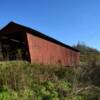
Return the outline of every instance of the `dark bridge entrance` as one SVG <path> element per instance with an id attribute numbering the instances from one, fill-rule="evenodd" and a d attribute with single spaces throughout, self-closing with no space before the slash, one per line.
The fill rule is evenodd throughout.
<path id="1" fill-rule="evenodd" d="M 9 60 L 7 61 L 12 60 L 28 60 L 28 54 L 27 49 L 25 45 L 25 39 L 24 41 L 25 37 L 25 34 L 18 32 L 17 33 L 3 34 L 0 38 L 0 61 L 5 61 Z"/>

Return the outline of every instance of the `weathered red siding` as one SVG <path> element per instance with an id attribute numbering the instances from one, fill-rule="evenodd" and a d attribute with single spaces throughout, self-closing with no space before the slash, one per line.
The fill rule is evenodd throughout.
<path id="1" fill-rule="evenodd" d="M 31 63 L 35 63 L 46 64 L 60 64 L 66 66 L 71 66 L 79 63 L 79 54 L 80 56 L 79 52 L 77 52 L 71 49 L 61 46 L 57 44 L 41 38 L 33 35 L 29 33 L 25 33 L 27 34 L 27 38 L 29 49 Z"/>

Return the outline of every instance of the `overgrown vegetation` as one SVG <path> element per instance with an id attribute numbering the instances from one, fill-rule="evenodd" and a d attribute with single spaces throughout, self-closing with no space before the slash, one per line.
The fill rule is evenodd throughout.
<path id="1" fill-rule="evenodd" d="M 100 51 L 97 50 L 97 49 L 90 47 L 83 43 L 78 43 L 77 45 L 73 46 L 75 48 L 79 50 L 81 55 L 80 54 L 81 58 L 80 56 L 81 60 L 81 62 L 91 62 L 89 63 L 96 61 L 96 62 L 100 62 Z"/>
<path id="2" fill-rule="evenodd" d="M 14 62 L 2 62 L 0 65 L 0 100 L 99 100 L 100 93 L 100 89 L 99 79 L 98 80 L 97 82 L 95 81 L 97 77 L 99 78 L 98 75 L 94 77 L 92 76 L 95 76 L 91 73 L 95 73 L 94 70 L 90 71 L 88 67 L 88 69 L 85 68 L 85 66 L 69 67 L 60 66 L 46 65 L 29 64 L 28 62 L 16 62 L 12 61 Z M 88 70 L 88 74 L 87 72 Z"/>
<path id="3" fill-rule="evenodd" d="M 79 66 L 67 67 L 61 66 L 47 65 L 31 64 L 27 62 L 19 61 L 13 61 L 1 62 L 0 65 L 0 100 L 100 100 L 100 52 L 97 50 L 89 47 L 83 44 L 78 44 L 75 46 L 74 47 L 80 50 L 81 58 L 81 62 Z"/>

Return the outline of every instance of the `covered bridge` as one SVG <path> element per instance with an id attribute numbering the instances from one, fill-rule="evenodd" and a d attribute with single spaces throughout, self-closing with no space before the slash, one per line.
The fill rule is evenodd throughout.
<path id="1" fill-rule="evenodd" d="M 60 64 L 66 66 L 70 66 L 75 65 L 79 63 L 80 57 L 79 59 L 80 54 L 78 50 L 61 42 L 46 35 L 45 35 L 42 33 L 35 30 L 22 25 L 17 24 L 13 22 L 10 22 L 10 23 L 0 30 L 0 61 L 15 60 L 26 60 L 32 63 L 47 64 Z"/>

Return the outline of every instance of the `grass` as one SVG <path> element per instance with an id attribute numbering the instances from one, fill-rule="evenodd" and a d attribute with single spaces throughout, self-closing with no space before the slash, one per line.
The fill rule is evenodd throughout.
<path id="1" fill-rule="evenodd" d="M 83 81 L 79 82 L 78 80 L 82 80 L 77 76 L 81 76 L 80 73 L 80 71 L 82 75 L 82 67 L 77 69 L 79 69 L 80 70 L 76 70 L 75 67 L 68 67 L 51 65 L 47 65 L 31 64 L 27 62 L 19 61 L 15 61 L 9 62 L 1 62 L 0 65 L 0 100 L 99 100 L 98 97 L 99 90 L 96 89 L 96 92 L 90 88 L 90 89 L 86 90 L 80 91 L 82 89 L 80 88 L 85 88 L 86 85 L 85 84 Z M 82 78 L 83 79 L 84 79 L 83 75 Z M 90 90 L 91 90 L 91 94 L 90 91 Z M 79 92 L 77 92 L 78 90 Z"/>

